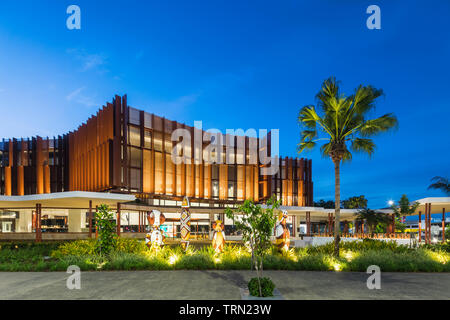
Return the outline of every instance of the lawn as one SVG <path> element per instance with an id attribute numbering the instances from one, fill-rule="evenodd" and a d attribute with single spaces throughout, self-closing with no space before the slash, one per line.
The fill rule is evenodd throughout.
<path id="1" fill-rule="evenodd" d="M 223 270 L 241 270 L 250 269 L 251 263 L 251 255 L 244 246 L 233 244 L 226 245 L 223 254 L 216 256 L 211 246 L 191 247 L 185 254 L 179 246 L 167 246 L 157 251 L 150 251 L 141 240 L 127 239 L 119 239 L 116 247 L 109 255 L 100 255 L 96 253 L 95 240 L 83 240 L 60 243 L 0 243 L 0 271 L 66 271 L 68 266 L 76 265 L 85 271 L 108 270 L 177 270 L 181 269 L 198 270 L 214 269 Z M 275 248 L 271 249 L 264 261 L 264 270 L 303 270 L 326 271 L 358 271 L 365 272 L 370 265 L 378 265 L 382 271 L 399 272 L 450 272 L 450 244 L 440 245 L 430 245 L 417 248 L 410 248 L 398 245 L 394 242 L 386 242 L 375 240 L 365 240 L 361 242 L 350 242 L 342 243 L 340 257 L 336 259 L 332 256 L 333 244 L 306 248 L 294 248 L 283 254 L 279 253 Z"/>

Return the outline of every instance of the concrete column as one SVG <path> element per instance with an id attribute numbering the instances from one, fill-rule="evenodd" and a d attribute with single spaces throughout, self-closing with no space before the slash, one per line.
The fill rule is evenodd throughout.
<path id="1" fill-rule="evenodd" d="M 16 232 L 32 232 L 32 212 L 29 210 L 20 210 L 19 213 L 19 219 L 16 220 Z"/>
<path id="2" fill-rule="evenodd" d="M 212 240 L 213 235 L 212 224 L 215 220 L 214 215 L 214 213 L 210 212 L 209 215 L 209 240 Z"/>
<path id="3" fill-rule="evenodd" d="M 296 237 L 299 237 L 300 233 L 298 230 L 299 230 L 301 222 L 301 217 L 302 216 L 298 215 L 296 216 L 295 217 L 295 226 L 296 232 L 295 230 Z"/>
<path id="4" fill-rule="evenodd" d="M 85 214 L 84 210 L 74 209 L 69 209 L 68 212 L 68 232 L 79 232 L 83 231 L 80 229 L 85 228 Z"/>

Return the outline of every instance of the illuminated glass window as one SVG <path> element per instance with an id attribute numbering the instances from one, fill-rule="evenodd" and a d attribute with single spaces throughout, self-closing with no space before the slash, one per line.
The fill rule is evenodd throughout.
<path id="1" fill-rule="evenodd" d="M 152 135 L 150 131 L 146 130 L 144 132 L 144 146 L 145 148 L 149 148 L 150 150 L 152 143 L 151 138 L 152 140 Z"/>
<path id="2" fill-rule="evenodd" d="M 140 147 L 141 145 L 141 141 L 140 128 L 132 126 L 129 126 L 129 131 L 128 129 L 129 137 L 129 143 L 130 145 Z"/>

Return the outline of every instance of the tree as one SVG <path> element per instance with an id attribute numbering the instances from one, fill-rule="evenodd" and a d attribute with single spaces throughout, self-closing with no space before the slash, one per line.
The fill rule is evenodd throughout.
<path id="1" fill-rule="evenodd" d="M 261 282 L 263 269 L 263 260 L 268 251 L 272 246 L 271 236 L 273 235 L 276 219 L 276 215 L 274 211 L 279 207 L 280 203 L 272 198 L 266 202 L 267 208 L 263 209 L 260 205 L 255 204 L 252 200 L 247 200 L 234 211 L 229 208 L 226 208 L 225 213 L 228 218 L 233 220 L 233 222 L 238 230 L 242 231 L 243 241 L 249 243 L 252 254 L 252 262 L 256 270 L 258 281 L 260 297 L 262 294 Z M 243 215 L 239 220 L 236 215 L 236 214 Z"/>
<path id="2" fill-rule="evenodd" d="M 394 203 L 391 208 L 393 209 L 395 216 L 395 230 L 399 230 L 402 232 L 406 229 L 406 225 L 402 223 L 401 224 L 400 217 L 403 216 L 410 215 L 414 214 L 419 204 L 418 202 L 410 203 L 409 199 L 408 198 L 404 193 L 396 206 Z"/>
<path id="3" fill-rule="evenodd" d="M 98 228 L 98 232 L 97 249 L 100 254 L 108 254 L 111 250 L 115 248 L 117 241 L 116 227 L 116 223 L 113 212 L 110 210 L 109 206 L 103 204 L 99 206 L 95 216 L 96 224 Z"/>
<path id="4" fill-rule="evenodd" d="M 330 157 L 334 164 L 335 174 L 335 239 L 334 252 L 335 256 L 339 256 L 340 226 L 340 165 L 342 161 L 349 161 L 352 157 L 350 150 L 354 152 L 362 152 L 371 156 L 375 149 L 375 143 L 370 137 L 396 127 L 398 123 L 396 117 L 390 113 L 374 119 L 367 119 L 368 115 L 375 107 L 375 102 L 384 92 L 371 86 L 359 86 L 352 95 L 346 96 L 340 92 L 339 82 L 333 77 L 324 81 L 321 91 L 317 95 L 317 108 L 312 105 L 305 106 L 300 110 L 298 121 L 302 127 L 301 138 L 298 148 L 299 153 L 314 148 L 320 140 L 323 144 L 320 149 L 324 157 Z"/>
<path id="5" fill-rule="evenodd" d="M 409 215 L 414 214 L 419 205 L 418 201 L 411 204 L 408 198 L 405 194 L 403 194 L 398 202 L 398 205 L 393 204 L 391 208 L 396 216 L 397 217 Z"/>
<path id="6" fill-rule="evenodd" d="M 446 195 L 450 196 L 450 182 L 448 178 L 446 178 L 439 176 L 437 176 L 433 178 L 432 177 L 431 181 L 435 181 L 427 188 L 430 189 L 436 189 L 440 190 L 446 194 Z"/>
<path id="7" fill-rule="evenodd" d="M 390 219 L 388 215 L 384 213 L 375 211 L 367 208 L 363 209 L 362 209 L 358 212 L 356 220 L 359 222 L 367 223 L 365 224 L 368 226 L 370 234 L 373 234 L 376 230 L 378 228 L 384 224 L 388 225 Z"/>
<path id="8" fill-rule="evenodd" d="M 351 197 L 346 200 L 343 200 L 341 204 L 344 209 L 362 209 L 367 208 L 367 205 L 368 201 L 363 194 L 362 195 L 358 197 L 358 196 Z"/>
<path id="9" fill-rule="evenodd" d="M 326 201 L 322 199 L 317 202 L 314 202 L 314 206 L 317 207 L 322 207 L 327 209 L 331 209 L 334 208 L 334 201 L 331 200 L 327 201 Z"/>

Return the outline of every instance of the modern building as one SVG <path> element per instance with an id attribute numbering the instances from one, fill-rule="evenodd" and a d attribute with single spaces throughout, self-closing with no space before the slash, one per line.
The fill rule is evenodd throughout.
<path id="1" fill-rule="evenodd" d="M 279 170 L 271 176 L 261 174 L 261 169 L 265 166 L 256 159 L 251 159 L 253 154 L 259 155 L 263 152 L 260 139 L 251 137 L 223 135 L 223 140 L 231 141 L 234 149 L 230 155 L 231 164 L 226 164 L 225 158 L 227 151 L 224 144 L 222 155 L 224 162 L 211 164 L 197 163 L 194 156 L 200 152 L 196 149 L 197 137 L 201 138 L 205 135 L 204 131 L 142 111 L 133 108 L 127 105 L 127 98 L 116 96 L 111 105 L 110 102 L 76 130 L 54 138 L 9 139 L 0 142 L 0 195 L 16 196 L 73 191 L 86 191 L 133 194 L 151 204 L 153 200 L 180 200 L 185 196 L 190 197 L 191 201 L 217 204 L 234 203 L 248 199 L 264 201 L 274 194 L 287 206 L 307 206 L 313 204 L 312 161 L 307 159 L 277 158 Z M 171 155 L 174 145 L 171 136 L 175 129 L 185 129 L 191 133 L 191 142 L 194 152 L 190 152 L 190 163 L 174 164 Z M 269 132 L 267 139 L 266 156 L 270 157 L 271 137 Z M 210 142 L 200 141 L 199 148 L 205 149 Z"/>
<path id="2" fill-rule="evenodd" d="M 0 240 L 19 239 L 76 239 L 92 237 L 95 232 L 94 212 L 99 205 L 106 204 L 117 213 L 118 233 L 125 237 L 143 237 L 146 231 L 145 213 L 155 209 L 160 210 L 167 218 L 163 228 L 169 237 L 178 238 L 181 200 L 186 196 L 190 198 L 192 218 L 191 233 L 192 238 L 209 238 L 213 220 L 218 219 L 224 220 L 228 239 L 232 239 L 235 231 L 232 221 L 224 216 L 224 207 L 237 205 L 247 199 L 262 203 L 274 195 L 281 203 L 281 209 L 288 210 L 288 226 L 293 237 L 316 234 L 329 235 L 333 232 L 335 210 L 313 207 L 312 161 L 307 159 L 281 158 L 271 151 L 277 137 L 270 132 L 258 137 L 253 135 L 215 133 L 166 119 L 128 106 L 126 97 L 115 96 L 112 103 L 108 103 L 76 130 L 54 138 L 4 139 L 0 143 Z M 450 199 L 429 198 L 420 200 L 419 210 L 426 213 L 427 242 L 430 240 L 430 213 L 447 212 Z M 341 229 L 344 234 L 354 232 L 365 234 L 364 224 L 355 223 L 357 210 L 341 209 Z"/>
<path id="3" fill-rule="evenodd" d="M 122 218 L 129 213 L 127 226 L 122 222 L 121 231 L 142 232 L 145 221 L 142 212 L 156 208 L 165 213 L 176 213 L 184 196 L 189 197 L 199 216 L 194 216 L 199 228 L 207 229 L 215 214 L 223 219 L 224 206 L 234 206 L 249 198 L 262 203 L 274 194 L 284 206 L 304 208 L 313 206 L 312 161 L 307 159 L 281 158 L 272 154 L 272 132 L 263 137 L 223 134 L 215 134 L 133 108 L 127 104 L 127 96 L 116 97 L 104 106 L 77 129 L 53 138 L 4 139 L 0 144 L 0 232 L 30 233 L 39 228 L 50 233 L 73 233 L 86 231 L 89 214 L 103 199 L 115 204 L 113 208 L 119 212 L 122 202 Z M 171 154 L 177 142 L 172 140 L 173 131 L 181 129 L 192 137 L 177 154 L 183 159 L 183 163 L 174 163 Z M 80 223 L 70 226 L 71 216 L 81 215 Z M 264 174 L 270 166 L 277 168 L 270 175 Z M 214 144 L 216 148 L 210 149 L 209 158 L 205 156 L 209 146 Z M 173 216 L 173 234 L 177 218 Z"/>

